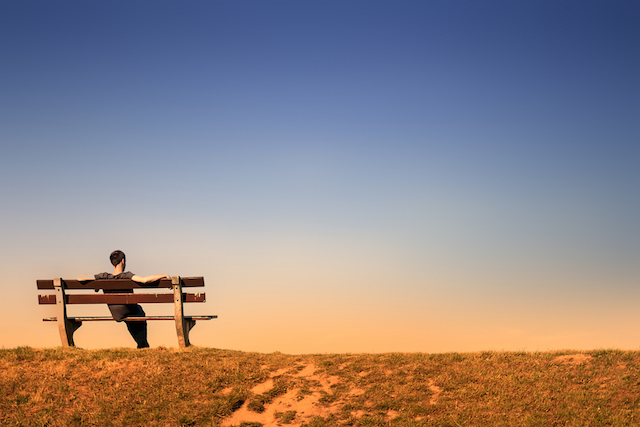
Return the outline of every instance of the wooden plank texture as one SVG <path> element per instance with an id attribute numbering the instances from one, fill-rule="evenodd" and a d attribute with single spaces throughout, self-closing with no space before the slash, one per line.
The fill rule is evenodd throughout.
<path id="1" fill-rule="evenodd" d="M 89 317 L 68 317 L 67 319 L 71 321 L 77 322 L 92 321 L 113 321 L 114 319 L 109 316 L 91 316 Z M 147 316 L 143 317 L 132 317 L 126 318 L 126 321 L 136 321 L 159 320 L 175 320 L 174 316 Z M 216 319 L 218 315 L 208 315 L 206 316 L 185 316 L 185 319 L 192 320 L 207 320 Z M 44 321 L 57 321 L 57 317 L 50 317 L 42 319 Z"/>
<path id="2" fill-rule="evenodd" d="M 63 279 L 64 289 L 97 289 L 118 290 L 142 288 L 172 288 L 172 282 L 168 279 L 162 279 L 153 283 L 142 284 L 129 279 L 109 279 L 85 281 L 79 281 L 75 279 Z M 182 287 L 204 287 L 204 277 L 181 277 Z M 53 279 L 41 279 L 37 281 L 37 289 L 54 289 Z"/>
<path id="3" fill-rule="evenodd" d="M 68 294 L 65 296 L 67 304 L 129 304 L 152 303 L 173 303 L 174 295 L 169 293 L 141 294 L 126 293 L 124 294 Z M 183 298 L 184 302 L 206 302 L 206 293 L 183 293 Z M 39 304 L 56 304 L 56 295 L 39 295 Z"/>

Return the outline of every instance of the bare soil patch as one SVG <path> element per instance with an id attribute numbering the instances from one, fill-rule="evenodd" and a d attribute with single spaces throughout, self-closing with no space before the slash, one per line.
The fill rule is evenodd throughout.
<path id="1" fill-rule="evenodd" d="M 299 364 L 291 368 L 280 369 L 271 373 L 269 379 L 251 389 L 252 393 L 259 395 L 263 395 L 274 389 L 274 377 L 290 377 L 294 386 L 288 389 L 284 394 L 277 397 L 270 403 L 264 404 L 264 410 L 260 412 L 251 409 L 249 400 L 239 409 L 221 423 L 222 427 L 239 425 L 243 423 L 259 423 L 266 427 L 286 424 L 295 427 L 307 422 L 314 417 L 326 417 L 331 414 L 336 413 L 340 410 L 340 405 L 324 405 L 318 404 L 322 398 L 332 393 L 332 388 L 341 382 L 339 377 L 316 374 L 316 364 L 311 363 L 307 364 Z M 359 390 L 353 390 L 354 395 L 364 393 Z M 296 381 L 298 379 L 304 380 L 302 382 Z"/>
<path id="2" fill-rule="evenodd" d="M 552 361 L 565 364 L 574 365 L 588 363 L 593 357 L 587 354 L 574 354 L 570 355 L 564 355 L 555 357 Z"/>

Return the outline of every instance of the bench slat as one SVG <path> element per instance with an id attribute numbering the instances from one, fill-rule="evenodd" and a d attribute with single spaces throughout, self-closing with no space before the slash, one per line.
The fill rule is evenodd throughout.
<path id="1" fill-rule="evenodd" d="M 172 303 L 175 295 L 166 293 L 148 294 L 141 294 L 126 293 L 122 294 L 70 294 L 66 295 L 66 304 L 128 304 L 151 303 Z M 183 293 L 184 302 L 206 302 L 206 293 Z M 39 295 L 39 304 L 56 304 L 56 294 L 49 295 Z"/>
<path id="2" fill-rule="evenodd" d="M 68 320 L 73 322 L 94 321 L 114 321 L 113 317 L 109 316 L 92 316 L 88 317 L 67 317 Z M 144 317 L 132 317 L 126 318 L 126 321 L 169 320 L 175 320 L 175 316 L 146 316 Z M 207 320 L 216 319 L 218 315 L 212 315 L 210 316 L 185 316 L 184 318 L 187 320 Z M 44 321 L 57 321 L 57 317 L 50 317 L 42 319 Z"/>
<path id="3" fill-rule="evenodd" d="M 75 279 L 67 279 L 63 281 L 65 289 L 102 289 L 113 290 L 143 288 L 172 288 L 172 282 L 168 279 L 162 279 L 158 281 L 144 284 L 128 279 L 106 279 L 86 281 L 79 281 Z M 204 277 L 181 277 L 182 287 L 204 287 Z M 49 279 L 37 280 L 37 289 L 54 289 L 53 280 Z"/>

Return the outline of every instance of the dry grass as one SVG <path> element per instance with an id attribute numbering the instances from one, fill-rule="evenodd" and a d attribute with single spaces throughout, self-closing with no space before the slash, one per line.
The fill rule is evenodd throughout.
<path id="1" fill-rule="evenodd" d="M 438 426 L 623 426 L 640 425 L 640 352 L 605 350 L 579 353 L 571 352 L 527 353 L 500 352 L 433 354 L 381 354 L 305 355 L 261 354 L 198 348 L 183 350 L 113 350 L 43 349 L 19 348 L 0 351 L 0 424 L 7 426 L 101 426 L 105 425 L 212 426 Z"/>

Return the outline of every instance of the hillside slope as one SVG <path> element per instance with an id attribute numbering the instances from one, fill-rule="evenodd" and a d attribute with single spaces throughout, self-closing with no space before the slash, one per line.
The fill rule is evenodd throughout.
<path id="1" fill-rule="evenodd" d="M 76 349 L 33 349 L 27 348 L 0 350 L 0 424 L 8 426 L 128 425 L 187 426 L 444 426 L 597 426 L 619 426 L 640 425 L 640 352 L 605 350 L 578 353 L 572 352 L 527 353 L 499 352 L 431 354 L 362 354 L 306 355 L 262 354 L 200 348 L 135 350 L 123 349 L 89 351 Z"/>

